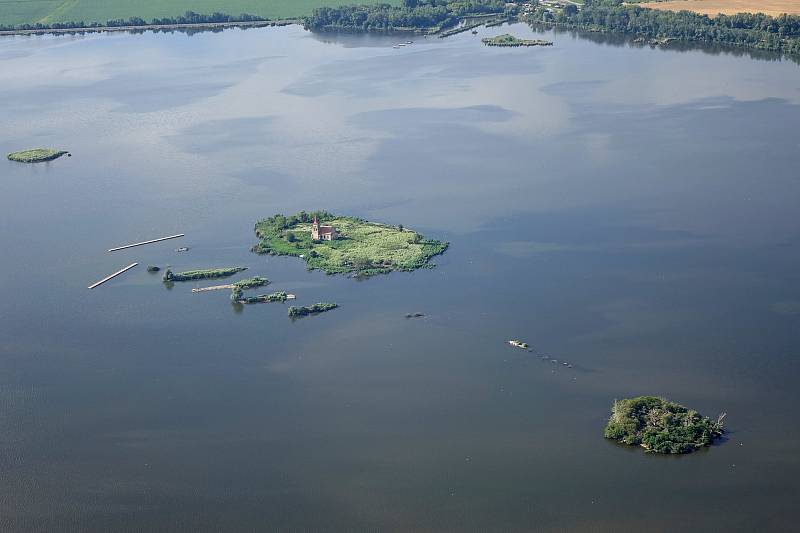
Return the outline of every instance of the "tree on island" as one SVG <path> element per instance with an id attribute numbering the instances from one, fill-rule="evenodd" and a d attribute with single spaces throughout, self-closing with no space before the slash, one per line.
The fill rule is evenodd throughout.
<path id="1" fill-rule="evenodd" d="M 627 445 L 640 445 L 650 453 L 680 454 L 689 453 L 703 447 L 709 446 L 724 433 L 723 424 L 724 412 L 715 421 L 681 405 L 662 398 L 650 396 L 644 396 L 615 401 L 612 408 L 612 413 L 604 432 L 605 437 Z"/>

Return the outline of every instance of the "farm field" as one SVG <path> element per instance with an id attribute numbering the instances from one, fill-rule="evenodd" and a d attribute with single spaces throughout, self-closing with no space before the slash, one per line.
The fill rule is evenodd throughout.
<path id="1" fill-rule="evenodd" d="M 800 0 L 671 0 L 663 2 L 651 2 L 639 4 L 645 7 L 674 11 L 687 10 L 710 15 L 723 14 L 728 15 L 745 12 L 757 13 L 759 12 L 774 16 L 778 16 L 783 13 L 800 15 Z"/>
<path id="2" fill-rule="evenodd" d="M 272 19 L 309 15 L 316 7 L 327 6 L 335 6 L 347 4 L 349 0 L 153 0 L 0 0 L 0 25 L 13 25 L 43 23 L 48 24 L 71 21 L 102 22 L 112 19 L 139 17 L 148 21 L 154 18 L 172 17 L 181 15 L 188 10 L 203 14 L 218 12 L 233 15 L 245 13 Z M 378 0 L 361 0 L 361 3 L 374 3 Z M 383 0 L 387 3 L 398 3 L 400 0 Z"/>

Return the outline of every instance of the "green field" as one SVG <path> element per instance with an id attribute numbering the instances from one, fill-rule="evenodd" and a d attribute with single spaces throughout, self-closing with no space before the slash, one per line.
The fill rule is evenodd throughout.
<path id="1" fill-rule="evenodd" d="M 127 19 L 135 16 L 149 21 L 154 18 L 175 17 L 183 14 L 189 10 L 202 14 L 223 13 L 230 15 L 238 15 L 244 13 L 272 19 L 304 16 L 310 14 L 314 8 L 324 6 L 338 6 L 353 3 L 353 0 L 0 0 L 0 25 L 45 24 L 74 21 L 95 22 L 104 22 L 111 19 Z M 378 3 L 378 0 L 357 0 L 363 4 Z M 400 0 L 381 0 L 382 3 L 398 4 Z"/>

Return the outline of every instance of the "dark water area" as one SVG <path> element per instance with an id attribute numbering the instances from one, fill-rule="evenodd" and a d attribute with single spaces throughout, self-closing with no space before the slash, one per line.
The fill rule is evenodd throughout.
<path id="1" fill-rule="evenodd" d="M 734 54 L 618 46 L 518 25 L 392 48 L 393 36 L 316 36 L 295 27 L 214 33 L 21 37 L 0 39 L 0 153 L 46 145 L 69 150 L 74 156 L 39 165 L 0 163 L 0 531 L 412 531 L 790 531 L 796 529 L 800 439 L 797 418 L 800 339 L 800 138 L 800 68 L 788 61 L 763 61 Z M 319 208 L 407 226 L 452 244 L 433 269 L 361 280 L 306 271 L 299 259 L 254 256 L 253 222 L 264 216 Z M 687 457 L 655 457 L 608 442 L 601 435 L 613 399 L 641 394 L 663 395 L 712 416 L 727 411 L 728 440 Z M 301 304 L 334 300 L 340 309 L 291 322 L 283 304 L 232 307 L 226 291 L 194 294 L 189 289 L 217 282 L 163 285 L 148 263 L 182 269 L 241 265 L 274 281 L 268 289 L 295 292 Z M 507 50 L 481 46 L 479 38 L 507 31 L 554 40 L 555 47 Z M 112 246 L 181 232 L 180 240 L 109 254 Z M 141 266 L 91 292 L 87 285 L 136 260 Z M 533 354 L 507 346 L 511 337 L 528 341 Z"/>

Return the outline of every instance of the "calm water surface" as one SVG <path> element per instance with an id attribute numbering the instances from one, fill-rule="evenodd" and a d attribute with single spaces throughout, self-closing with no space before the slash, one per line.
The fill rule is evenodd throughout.
<path id="1" fill-rule="evenodd" d="M 34 167 L 0 161 L 0 531 L 480 530 L 485 531 L 791 531 L 800 519 L 800 428 L 797 423 L 800 340 L 800 137 L 800 67 L 790 62 L 602 44 L 559 33 L 552 49 L 486 49 L 470 33 L 393 50 L 391 37 L 319 37 L 293 27 L 216 33 L 37 37 L 0 39 L 0 153 L 42 145 L 68 148 L 74 156 Z M 253 256 L 253 222 L 264 216 L 319 208 L 400 224 L 453 243 L 434 269 L 362 281 L 307 272 L 299 260 Z M 606 442 L 601 432 L 613 399 L 638 394 L 664 395 L 712 415 L 728 411 L 729 440 L 706 451 L 679 458 L 653 457 Z M 192 283 L 166 289 L 144 264 L 189 268 L 241 265 L 274 281 L 271 289 L 296 291 L 302 303 L 337 301 L 340 310 L 291 323 L 282 304 L 233 308 L 225 292 L 191 294 Z M 180 232 L 187 238 L 109 255 L 110 246 Z M 86 285 L 135 260 L 142 266 L 92 292 Z M 517 337 L 530 341 L 536 354 L 510 349 L 504 341 Z M 538 353 L 572 364 L 572 368 L 540 359 Z M 419 311 L 427 318 L 407 321 L 404 313 Z M 533 34 L 525 26 L 513 26 L 519 37 Z"/>

